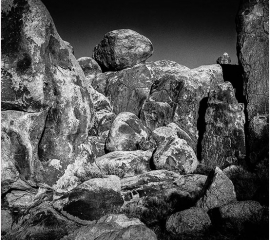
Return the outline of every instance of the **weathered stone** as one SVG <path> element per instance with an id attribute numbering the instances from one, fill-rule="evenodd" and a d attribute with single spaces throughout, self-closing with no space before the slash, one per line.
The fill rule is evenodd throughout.
<path id="1" fill-rule="evenodd" d="M 87 83 L 89 86 L 92 82 L 95 77 L 96 79 L 97 74 L 102 72 L 100 67 L 96 61 L 93 58 L 89 57 L 82 57 L 78 59 L 77 60 L 81 67 L 85 75 L 87 82 Z"/>
<path id="2" fill-rule="evenodd" d="M 246 0 L 241 3 L 236 20 L 237 28 L 237 45 L 239 64 L 243 67 L 244 89 L 244 94 L 247 102 L 247 113 L 248 135 L 247 142 L 250 152 L 249 157 L 253 165 L 254 164 L 263 158 L 260 156 L 267 154 L 269 151 L 269 128 L 268 124 L 269 112 L 269 3 L 267 0 L 247 1 Z M 261 125 L 260 117 L 265 118 L 265 129 L 261 132 L 262 135 L 256 133 L 256 124 Z"/>
<path id="3" fill-rule="evenodd" d="M 231 59 L 229 55 L 227 55 L 229 54 L 225 52 L 224 54 L 217 59 L 217 64 L 230 64 L 231 63 Z"/>
<path id="4" fill-rule="evenodd" d="M 150 150 L 146 151 L 139 150 L 135 151 L 115 151 L 107 154 L 100 157 L 95 160 L 96 165 L 102 170 L 100 171 L 106 175 L 116 175 L 120 177 L 121 178 L 128 177 L 144 173 L 148 171 L 150 171 L 150 159 L 152 156 L 152 151 Z"/>
<path id="5" fill-rule="evenodd" d="M 228 82 L 217 84 L 216 88 L 209 93 L 208 106 L 205 116 L 206 128 L 201 145 L 202 145 L 202 151 L 201 155 L 203 163 L 208 166 L 213 168 L 217 166 L 221 169 L 233 164 L 242 164 L 246 154 L 244 126 L 245 122 L 244 105 L 238 103 L 235 97 L 233 86 Z"/>
<path id="6" fill-rule="evenodd" d="M 202 109 L 201 102 L 207 97 L 210 90 L 214 88 L 217 83 L 223 82 L 222 71 L 221 67 L 218 65 L 211 65 L 207 66 L 202 66 L 192 70 L 185 68 L 174 69 L 171 71 L 164 70 L 162 75 L 162 67 L 157 72 L 153 70 L 156 75 L 148 99 L 143 106 L 141 112 L 140 117 L 146 125 L 148 127 L 153 130 L 155 128 L 166 125 L 171 122 L 175 123 L 182 129 L 189 134 L 193 141 L 197 143 L 198 135 L 197 125 L 199 125 L 199 112 L 201 107 Z M 162 105 L 162 108 L 158 107 Z"/>
<path id="7" fill-rule="evenodd" d="M 118 30 L 115 30 L 107 33 L 102 40 L 94 49 L 93 53 L 93 57 L 98 63 L 101 67 L 103 71 L 117 71 L 121 70 L 125 68 L 132 67 L 139 63 L 145 62 L 153 53 L 153 47 L 151 41 L 147 38 L 132 30 L 128 29 L 122 29 Z"/>
<path id="8" fill-rule="evenodd" d="M 75 239 L 80 240 L 86 239 L 91 240 L 116 240 L 120 239 L 125 240 L 131 239 L 150 240 L 157 240 L 155 233 L 146 227 L 139 219 L 133 218 L 129 218 L 122 214 L 117 215 L 113 214 L 105 216 L 101 218 L 95 223 L 82 227 L 66 237 L 62 238 L 62 240 L 71 240 Z"/>
<path id="9" fill-rule="evenodd" d="M 6 111 L 2 111 L 1 116 L 2 116 L 1 125 L 2 133 L 1 138 L 2 142 L 1 159 L 1 187 L 2 194 L 11 188 L 12 183 L 16 182 L 18 178 L 24 179 L 24 180 L 29 182 L 39 180 L 39 181 L 43 180 L 40 174 L 40 163 L 38 157 L 38 146 L 45 124 L 46 112 L 34 113 L 30 113 L 19 111 L 8 110 Z"/>
<path id="10" fill-rule="evenodd" d="M 204 209 L 207 211 L 214 208 L 236 201 L 236 195 L 233 184 L 229 178 L 217 167 L 216 168 L 216 169 L 211 172 L 208 177 L 206 183 L 204 187 L 205 188 L 205 192 L 203 196 L 196 204 L 196 206 Z"/>
<path id="11" fill-rule="evenodd" d="M 71 51 L 71 50 L 60 37 L 57 32 L 51 17 L 44 5 L 39 1 L 18 1 L 16 0 L 12 1 L 4 0 L 2 4 L 2 79 L 2 110 L 17 110 L 27 112 L 44 112 L 46 121 L 42 133 L 37 137 L 42 137 L 38 143 L 38 153 L 39 163 L 31 163 L 31 169 L 34 164 L 39 164 L 40 174 L 35 174 L 44 179 L 42 180 L 51 186 L 63 175 L 68 165 L 73 163 L 76 158 L 81 156 L 82 152 L 88 149 L 82 146 L 93 124 L 94 110 L 91 99 L 86 87 L 85 77 L 82 70 Z M 23 174 L 29 177 L 29 171 Z M 28 146 L 36 149 L 37 146 Z M 92 155 L 88 152 L 90 159 Z"/>
<path id="12" fill-rule="evenodd" d="M 95 220 L 99 218 L 105 214 L 112 212 L 114 208 L 122 205 L 123 201 L 120 194 L 121 186 L 119 177 L 111 175 L 104 178 L 94 178 L 84 182 L 78 186 L 68 193 L 63 195 L 60 199 L 54 202 L 54 207 L 67 213 L 83 220 Z"/>
<path id="13" fill-rule="evenodd" d="M 178 172 L 182 174 L 186 174 L 194 172 L 196 168 L 199 163 L 197 159 L 196 155 L 192 148 L 189 146 L 185 140 L 178 138 L 171 137 L 159 145 L 158 146 L 153 156 L 153 162 L 156 169 L 164 169 L 173 171 Z"/>
<path id="14" fill-rule="evenodd" d="M 108 97 L 112 104 L 113 109 L 116 114 L 127 111 L 139 115 L 139 112 L 143 103 L 147 99 L 152 83 L 152 79 L 151 74 L 149 70 L 145 64 L 139 64 L 131 68 L 125 69 L 121 71 L 101 74 L 94 80 L 92 85 L 95 89 L 103 94 Z"/>
<path id="15" fill-rule="evenodd" d="M 211 222 L 210 218 L 205 210 L 198 208 L 193 207 L 193 208 L 188 209 L 180 212 L 178 212 L 170 216 L 166 223 L 166 230 L 174 234 L 179 235 L 189 235 L 196 236 L 204 234 L 209 228 L 211 226 Z"/>
<path id="16" fill-rule="evenodd" d="M 150 90 L 153 82 L 158 79 L 167 74 L 172 74 L 170 75 L 178 74 L 184 70 L 188 70 L 188 68 L 181 65 L 175 62 L 167 60 L 163 60 L 161 61 L 151 62 L 147 62 L 144 64 L 139 64 L 131 68 L 125 69 L 121 71 L 117 72 L 108 72 L 98 75 L 96 79 L 93 80 L 92 85 L 95 89 L 109 98 L 113 106 L 114 111 L 116 114 L 127 111 L 132 112 L 138 116 L 142 114 L 142 119 L 145 113 L 147 116 L 147 109 L 145 106 L 145 111 L 141 112 L 144 101 L 148 99 Z M 163 113 L 159 114 L 155 120 L 160 122 L 158 126 L 162 126 L 170 123 L 169 121 L 164 124 L 162 119 L 171 115 L 167 111 L 168 107 L 166 103 L 155 103 L 156 108 L 162 107 Z M 150 109 L 154 107 L 149 106 Z M 152 116 L 151 112 L 148 113 Z M 154 122 L 150 124 L 156 124 Z"/>
<path id="17" fill-rule="evenodd" d="M 144 126 L 140 120 L 135 114 L 128 112 L 119 113 L 112 124 L 106 143 L 106 150 L 110 152 L 113 151 L 131 151 L 140 149 L 145 150 L 149 149 L 153 147 L 150 141 L 150 135 L 148 129 Z"/>
<path id="18" fill-rule="evenodd" d="M 219 215 L 224 226 L 228 227 L 226 228 L 231 228 L 236 229 L 239 231 L 243 230 L 243 229 L 249 225 L 249 227 L 253 225 L 257 225 L 257 226 L 262 223 L 263 212 L 263 208 L 258 202 L 254 201 L 241 201 L 221 206 L 219 209 Z"/>

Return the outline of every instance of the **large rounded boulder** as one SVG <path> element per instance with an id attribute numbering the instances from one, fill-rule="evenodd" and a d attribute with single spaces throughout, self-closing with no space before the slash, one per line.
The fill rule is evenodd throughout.
<path id="1" fill-rule="evenodd" d="M 153 53 L 153 48 L 152 44 L 150 40 L 144 36 L 132 30 L 128 29 L 122 29 L 118 30 L 115 30 L 107 33 L 102 40 L 94 49 L 93 53 L 93 57 L 98 63 L 101 67 L 103 71 L 117 71 L 121 70 L 125 68 L 131 67 L 139 63 L 143 62 L 150 57 Z"/>

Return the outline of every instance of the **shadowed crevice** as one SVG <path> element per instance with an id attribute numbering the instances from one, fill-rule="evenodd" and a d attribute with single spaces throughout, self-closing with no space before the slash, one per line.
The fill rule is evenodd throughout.
<path id="1" fill-rule="evenodd" d="M 204 97 L 200 102 L 199 109 L 199 116 L 197 122 L 197 127 L 199 138 L 198 136 L 197 151 L 197 157 L 199 161 L 202 160 L 202 144 L 203 136 L 206 130 L 206 126 L 205 117 L 207 107 L 208 97 Z"/>

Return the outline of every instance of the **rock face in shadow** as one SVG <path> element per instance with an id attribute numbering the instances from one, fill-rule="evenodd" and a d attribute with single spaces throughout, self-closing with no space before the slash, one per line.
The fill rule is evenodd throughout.
<path id="1" fill-rule="evenodd" d="M 27 174 L 27 178 L 31 177 L 35 182 L 35 178 L 52 186 L 64 173 L 68 165 L 81 155 L 82 151 L 88 151 L 89 158 L 91 154 L 82 144 L 87 137 L 89 131 L 93 124 L 94 110 L 92 101 L 87 91 L 84 74 L 70 49 L 58 34 L 51 17 L 44 5 L 39 1 L 15 1 L 4 0 L 2 4 L 2 63 L 1 67 L 2 81 L 2 111 L 21 111 L 20 118 L 24 119 L 26 125 L 40 125 L 39 130 L 31 136 L 32 140 L 27 140 L 25 136 L 32 133 L 14 133 L 10 140 L 11 144 L 15 143 L 20 149 L 20 154 L 24 155 L 26 159 L 24 164 L 31 166 L 31 173 Z M 27 121 L 29 113 L 43 114 L 42 119 Z"/>
<path id="2" fill-rule="evenodd" d="M 236 100 L 233 87 L 229 82 L 224 82 L 226 83 L 218 84 L 216 88 L 209 93 L 208 106 L 205 117 L 206 125 L 206 130 L 203 137 L 202 144 L 202 160 L 206 166 L 214 168 L 217 166 L 223 169 L 227 166 L 240 163 L 244 161 L 246 152 L 244 127 L 245 121 L 244 108 L 243 104 L 239 104 Z"/>
<path id="3" fill-rule="evenodd" d="M 246 99 L 247 115 L 249 156 L 252 165 L 263 159 L 269 151 L 269 142 L 268 138 L 269 130 L 269 98 L 269 2 L 266 0 L 251 1 L 243 0 L 240 7 L 236 20 L 237 26 L 237 47 L 239 62 L 243 69 L 244 85 L 244 94 Z"/>
<path id="4" fill-rule="evenodd" d="M 144 36 L 132 30 L 128 29 L 121 29 L 119 30 L 115 30 L 107 33 L 99 44 L 95 48 L 93 52 L 93 57 L 98 63 L 101 67 L 103 71 L 118 71 L 127 68 L 132 67 L 137 64 L 144 62 L 151 56 L 153 52 L 153 48 L 152 44 L 150 40 Z"/>

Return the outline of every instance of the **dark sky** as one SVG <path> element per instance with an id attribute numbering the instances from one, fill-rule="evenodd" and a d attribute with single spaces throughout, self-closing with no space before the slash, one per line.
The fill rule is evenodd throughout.
<path id="1" fill-rule="evenodd" d="M 126 28 L 134 30 L 150 39 L 154 47 L 154 53 L 152 57 L 147 60 L 153 61 L 166 59 L 175 61 L 190 68 L 198 67 L 202 65 L 215 63 L 219 56 L 226 52 L 230 55 L 233 64 L 237 64 L 236 49 L 236 41 L 235 18 L 239 5 L 240 0 L 165 0 L 161 1 L 147 0 L 106 0 L 102 1 L 90 0 L 43 0 L 51 15 L 58 31 L 63 40 L 69 41 L 74 48 L 76 58 L 87 56 L 92 56 L 92 52 L 94 48 L 101 40 L 105 33 L 113 30 Z"/>

